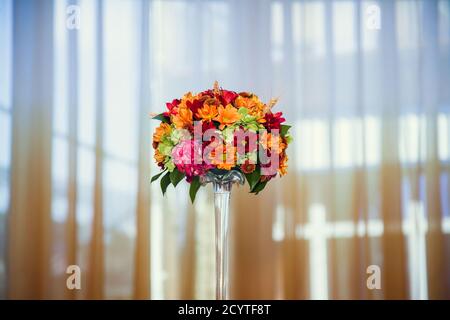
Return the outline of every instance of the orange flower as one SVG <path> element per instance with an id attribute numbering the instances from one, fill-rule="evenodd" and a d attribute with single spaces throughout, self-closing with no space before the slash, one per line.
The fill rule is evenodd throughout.
<path id="1" fill-rule="evenodd" d="M 264 115 L 269 109 L 268 109 L 266 105 L 262 103 L 256 95 L 248 94 L 243 94 L 241 93 L 236 99 L 234 104 L 235 104 L 237 108 L 245 107 L 249 110 L 249 114 L 256 117 L 257 121 L 261 123 L 265 122 Z"/>
<path id="2" fill-rule="evenodd" d="M 249 162 L 249 160 L 247 160 L 241 165 L 241 169 L 244 173 L 248 174 L 252 172 L 256 169 L 256 165 L 252 163 Z"/>
<path id="3" fill-rule="evenodd" d="M 264 131 L 261 136 L 260 139 L 261 144 L 265 150 L 269 149 L 273 152 L 277 152 L 275 153 L 280 154 L 286 149 L 286 144 L 283 140 L 281 136 L 277 136 L 278 137 L 278 141 L 276 141 L 276 136 L 271 136 L 273 135 L 271 133 L 267 133 L 267 131 Z"/>
<path id="4" fill-rule="evenodd" d="M 226 125 L 230 125 L 234 123 L 240 119 L 240 115 L 237 110 L 238 109 L 234 108 L 231 104 L 229 104 L 224 108 L 223 106 L 219 106 L 218 110 L 219 114 L 218 116 L 213 119 L 217 121 L 221 124 L 220 125 L 219 127 L 222 131 Z"/>
<path id="5" fill-rule="evenodd" d="M 227 170 L 231 170 L 236 164 L 236 148 L 230 144 L 225 145 L 221 144 L 214 148 L 209 155 L 210 161 L 211 159 L 211 164 L 215 165 L 219 169 Z"/>
<path id="6" fill-rule="evenodd" d="M 199 118 L 206 121 L 210 121 L 214 119 L 218 114 L 217 106 L 213 104 L 208 104 L 207 102 L 209 101 L 206 101 L 203 106 L 203 107 L 198 110 L 196 115 Z"/>
<path id="7" fill-rule="evenodd" d="M 163 136 L 167 134 L 170 134 L 171 130 L 171 128 L 169 124 L 162 122 L 159 127 L 156 128 L 154 133 L 153 136 L 153 142 L 160 142 Z"/>
<path id="8" fill-rule="evenodd" d="M 187 92 L 182 98 L 181 100 L 181 104 L 184 104 L 184 106 L 187 101 L 193 102 L 191 101 L 194 101 L 197 97 L 197 95 L 193 95 L 191 92 Z"/>
<path id="9" fill-rule="evenodd" d="M 237 108 L 246 107 L 244 108 L 250 109 L 256 106 L 258 99 L 257 97 L 253 95 L 245 96 L 239 95 L 235 100 L 234 104 L 235 104 Z"/>
<path id="10" fill-rule="evenodd" d="M 193 124 L 192 112 L 189 108 L 184 105 L 180 105 L 178 109 L 178 113 L 176 115 L 172 115 L 172 121 L 178 129 L 183 128 L 185 128 Z"/>
<path id="11" fill-rule="evenodd" d="M 287 172 L 288 164 L 287 166 L 288 158 L 288 157 L 285 153 L 284 156 L 281 158 L 278 171 L 280 175 L 280 176 L 284 176 Z"/>
<path id="12" fill-rule="evenodd" d="M 155 161 L 159 164 L 164 162 L 165 158 L 165 156 L 156 149 L 155 152 L 154 157 Z"/>
<path id="13" fill-rule="evenodd" d="M 226 170 L 231 170 L 234 166 L 236 164 L 229 162 L 231 163 L 225 162 L 217 164 L 217 168 L 219 169 Z"/>

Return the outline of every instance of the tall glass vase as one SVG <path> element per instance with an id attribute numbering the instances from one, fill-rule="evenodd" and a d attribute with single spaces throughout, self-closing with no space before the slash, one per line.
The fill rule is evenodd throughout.
<path id="1" fill-rule="evenodd" d="M 228 237 L 230 198 L 231 190 L 234 183 L 244 184 L 244 176 L 240 171 L 234 170 L 229 171 L 211 171 L 201 178 L 201 182 L 203 185 L 210 182 L 213 184 L 214 196 L 215 224 L 215 236 L 216 258 L 216 300 L 224 300 L 228 299 L 228 249 L 229 245 L 228 241 Z"/>

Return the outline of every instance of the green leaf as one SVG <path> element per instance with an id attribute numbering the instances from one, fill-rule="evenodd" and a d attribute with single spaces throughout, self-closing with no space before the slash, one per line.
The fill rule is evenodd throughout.
<path id="1" fill-rule="evenodd" d="M 287 144 L 290 144 L 293 140 L 292 136 L 289 134 L 285 136 Z"/>
<path id="2" fill-rule="evenodd" d="M 170 179 L 170 174 L 168 171 L 163 177 L 160 182 L 161 187 L 163 195 L 166 193 L 167 188 L 171 182 Z"/>
<path id="3" fill-rule="evenodd" d="M 252 173 L 246 174 L 245 175 L 246 178 L 249 184 L 251 190 L 255 187 L 258 182 L 260 178 L 260 170 L 259 165 Z"/>
<path id="4" fill-rule="evenodd" d="M 251 193 L 255 193 L 255 195 L 256 195 L 265 188 L 266 185 L 268 181 L 263 181 L 265 182 L 259 182 L 251 191 Z"/>
<path id="5" fill-rule="evenodd" d="M 284 137 L 288 132 L 288 130 L 292 127 L 289 125 L 281 125 L 280 135 Z"/>
<path id="6" fill-rule="evenodd" d="M 190 186 L 189 193 L 191 200 L 192 203 L 194 203 L 195 198 L 198 191 L 201 185 L 200 182 L 198 175 L 197 177 L 194 177 L 192 181 Z"/>
<path id="7" fill-rule="evenodd" d="M 155 175 L 151 178 L 151 183 L 157 180 L 166 170 L 163 170 L 163 171 Z"/>
<path id="8" fill-rule="evenodd" d="M 170 180 L 174 186 L 175 188 L 179 182 L 185 177 L 185 174 L 181 172 L 175 168 L 171 173 L 170 171 Z"/>
<path id="9" fill-rule="evenodd" d="M 160 114 L 159 114 L 153 117 L 152 119 L 158 120 L 166 123 L 169 123 L 169 118 L 167 117 L 162 113 Z"/>

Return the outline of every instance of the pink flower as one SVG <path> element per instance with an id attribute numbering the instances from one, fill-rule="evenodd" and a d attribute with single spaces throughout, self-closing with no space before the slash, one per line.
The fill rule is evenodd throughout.
<path id="1" fill-rule="evenodd" d="M 203 175 L 214 166 L 208 164 L 203 161 L 202 156 L 202 143 L 197 140 L 183 140 L 173 148 L 172 152 L 172 156 L 174 163 L 179 171 L 185 173 L 188 182 L 191 182 L 194 176 L 199 176 Z"/>
<path id="2" fill-rule="evenodd" d="M 194 153 L 200 151 L 200 157 L 201 155 L 201 146 L 197 141 L 187 140 L 183 140 L 173 148 L 172 153 L 172 157 L 176 165 L 189 164 L 193 164 L 194 162 Z"/>

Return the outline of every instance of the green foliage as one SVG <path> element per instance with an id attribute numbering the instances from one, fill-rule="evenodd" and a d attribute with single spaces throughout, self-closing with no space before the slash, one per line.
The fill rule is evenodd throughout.
<path id="1" fill-rule="evenodd" d="M 158 120 L 166 123 L 167 123 L 171 122 L 168 120 L 171 120 L 162 113 L 160 114 L 159 114 L 153 117 L 152 119 Z"/>
<path id="2" fill-rule="evenodd" d="M 251 193 L 255 193 L 255 195 L 256 195 L 265 188 L 266 185 L 268 181 L 261 182 L 261 181 L 257 183 L 254 188 L 251 189 Z"/>
<path id="3" fill-rule="evenodd" d="M 250 193 L 258 194 L 259 193 L 266 187 L 267 181 L 261 182 L 263 181 L 259 181 L 253 188 L 254 189 L 251 189 Z"/>
<path id="4" fill-rule="evenodd" d="M 179 182 L 185 177 L 185 174 L 181 172 L 177 169 L 176 168 L 171 172 L 170 173 L 170 180 L 172 184 L 173 184 L 175 188 Z"/>
<path id="5" fill-rule="evenodd" d="M 194 177 L 190 185 L 189 193 L 190 197 L 192 203 L 194 203 L 195 198 L 198 191 L 200 187 L 201 186 L 199 177 L 197 176 L 195 177 Z"/>
<path id="6" fill-rule="evenodd" d="M 255 187 L 260 179 L 260 168 L 258 165 L 252 173 L 245 174 L 246 179 L 249 185 L 251 191 L 254 187 Z"/>
<path id="7" fill-rule="evenodd" d="M 283 137 L 287 135 L 288 132 L 291 127 L 290 125 L 281 125 L 280 135 Z"/>
<path id="8" fill-rule="evenodd" d="M 168 171 L 163 177 L 160 182 L 161 189 L 163 194 L 164 195 L 166 191 L 168 186 L 169 186 L 171 182 L 170 178 L 170 174 Z"/>
<path id="9" fill-rule="evenodd" d="M 151 183 L 157 180 L 166 170 L 163 170 L 163 171 L 155 175 L 151 178 Z"/>

